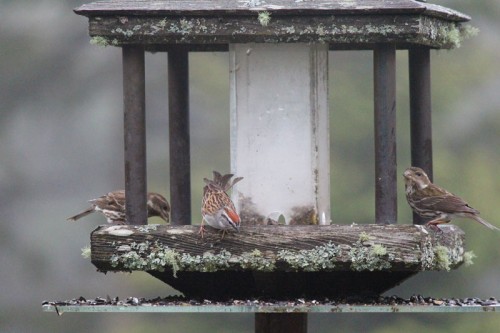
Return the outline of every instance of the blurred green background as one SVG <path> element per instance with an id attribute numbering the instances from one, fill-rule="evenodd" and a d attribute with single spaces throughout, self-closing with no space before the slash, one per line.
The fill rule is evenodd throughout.
<path id="1" fill-rule="evenodd" d="M 4 1 L 0 1 L 0 281 L 0 332 L 217 332 L 253 332 L 253 316 L 240 314 L 218 315 L 66 314 L 61 317 L 40 311 L 42 300 L 62 300 L 78 297 L 132 296 L 147 297 L 166 296 L 176 292 L 144 273 L 101 275 L 81 254 L 81 248 L 89 243 L 89 233 L 105 220 L 100 216 L 91 216 L 77 223 L 66 222 L 65 218 L 86 207 L 86 200 L 123 187 L 123 159 L 121 51 L 89 45 L 86 18 L 75 15 L 72 10 L 84 1 Z M 491 223 L 500 224 L 500 1 L 446 1 L 435 1 L 473 16 L 472 24 L 482 31 L 455 51 L 432 51 L 432 89 L 435 181 L 466 199 Z M 330 52 L 330 72 L 332 212 L 334 223 L 370 222 L 374 219 L 373 146 L 373 93 L 371 52 Z M 200 220 L 199 207 L 203 177 L 210 176 L 212 170 L 229 171 L 229 113 L 228 56 L 224 53 L 198 53 L 190 55 L 193 212 L 195 222 Z M 449 273 L 422 273 L 387 293 L 407 297 L 416 294 L 437 297 L 500 297 L 500 235 L 470 221 L 458 220 L 457 224 L 466 232 L 467 249 L 476 252 L 475 264 Z M 489 314 L 382 315 L 344 314 L 308 316 L 311 332 L 431 332 L 495 332 L 500 326 L 500 314 Z M 147 54 L 148 189 L 169 195 L 168 160 L 168 138 L 166 54 Z M 409 166 L 408 67 L 406 52 L 397 52 L 398 174 Z M 403 183 L 399 178 L 399 223 L 410 223 L 411 215 L 404 198 Z"/>

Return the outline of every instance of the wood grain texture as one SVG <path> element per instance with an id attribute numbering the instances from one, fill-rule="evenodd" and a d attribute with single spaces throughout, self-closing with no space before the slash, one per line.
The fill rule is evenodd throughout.
<path id="1" fill-rule="evenodd" d="M 111 256 L 125 253 L 118 248 L 130 250 L 127 246 L 149 242 L 150 248 L 143 253 L 142 257 L 159 247 L 151 244 L 157 242 L 161 247 L 176 251 L 179 255 L 186 254 L 192 257 L 210 254 L 217 255 L 224 251 L 229 252 L 227 267 L 216 267 L 212 271 L 226 270 L 243 271 L 241 260 L 257 250 L 261 253 L 253 259 L 271 260 L 275 267 L 270 271 L 302 271 L 303 267 L 293 265 L 280 257 L 279 252 L 284 250 L 300 255 L 300 251 L 311 251 L 310 253 L 304 252 L 304 256 L 311 255 L 310 259 L 314 261 L 314 252 L 330 243 L 339 251 L 330 258 L 336 267 L 326 270 L 352 270 L 353 258 L 356 254 L 356 249 L 372 249 L 376 244 L 386 249 L 384 257 L 392 266 L 386 270 L 418 271 L 440 269 L 433 261 L 434 255 L 433 249 L 437 246 L 444 246 L 452 253 L 463 253 L 463 232 L 455 226 L 445 226 L 442 232 L 434 232 L 420 226 L 404 225 L 341 225 L 319 226 L 267 226 L 243 227 L 239 233 L 229 233 L 221 240 L 221 233 L 208 227 L 205 239 L 200 239 L 197 226 L 175 226 L 157 225 L 144 228 L 131 226 L 101 226 L 92 233 L 91 238 L 92 261 L 99 270 L 129 270 L 120 263 L 115 268 L 111 264 Z M 189 266 L 184 270 L 197 271 L 206 271 L 206 267 L 201 264 L 195 267 Z M 463 258 L 452 259 L 452 266 L 460 265 Z M 172 269 L 169 265 L 165 265 L 166 270 Z M 319 268 L 310 270 L 319 271 L 323 270 Z"/>
<path id="2" fill-rule="evenodd" d="M 186 296 L 217 299 L 256 297 L 286 298 L 293 297 L 349 297 L 378 295 L 422 270 L 447 270 L 458 267 L 464 260 L 463 232 L 455 226 L 449 225 L 443 227 L 443 232 L 434 233 L 421 226 L 405 225 L 342 225 L 318 226 L 243 226 L 240 233 L 227 234 L 222 240 L 219 232 L 208 227 L 203 241 L 198 234 L 198 226 L 178 226 L 150 225 L 146 226 L 101 226 L 91 234 L 91 260 L 100 272 L 143 270 L 181 292 Z"/>
<path id="3" fill-rule="evenodd" d="M 332 45 L 344 45 L 343 48 L 370 49 L 377 43 L 392 43 L 401 48 L 410 45 L 424 45 L 435 48 L 454 48 L 460 40 L 460 23 L 448 21 L 433 17 L 417 15 L 318 15 L 272 16 L 268 25 L 262 25 L 256 14 L 252 16 L 157 16 L 153 15 L 101 16 L 89 16 L 89 35 L 97 40 L 97 44 L 119 46 L 131 44 L 140 44 L 151 50 L 151 45 L 185 44 L 205 44 L 218 45 L 232 43 L 326 43 Z"/>
<path id="4" fill-rule="evenodd" d="M 116 14 L 125 15 L 144 15 L 148 14 L 161 15 L 251 15 L 259 11 L 268 11 L 276 15 L 310 15 L 314 14 L 325 15 L 374 14 L 405 14 L 424 13 L 428 15 L 456 21 L 469 21 L 470 17 L 457 11 L 437 5 L 408 0 L 363 0 L 341 1 L 301 1 L 289 0 L 255 1 L 213 0 L 199 0 L 195 1 L 187 0 L 153 1 L 136 0 L 136 1 L 108 1 L 95 2 L 83 5 L 75 9 L 76 14 L 89 16 L 100 15 L 112 15 Z"/>

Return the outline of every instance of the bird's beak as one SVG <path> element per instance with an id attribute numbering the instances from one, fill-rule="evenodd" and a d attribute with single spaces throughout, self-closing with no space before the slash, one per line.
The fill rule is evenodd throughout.
<path id="1" fill-rule="evenodd" d="M 169 218 L 169 214 L 164 212 L 165 211 L 161 211 L 160 213 L 160 217 L 166 222 L 168 223 L 170 222 Z"/>
<path id="2" fill-rule="evenodd" d="M 403 174 L 404 178 L 405 178 L 409 179 L 411 174 L 411 171 L 410 170 L 406 170 Z"/>

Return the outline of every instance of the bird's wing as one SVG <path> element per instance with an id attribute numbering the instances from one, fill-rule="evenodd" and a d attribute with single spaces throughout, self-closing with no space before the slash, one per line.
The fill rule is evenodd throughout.
<path id="1" fill-rule="evenodd" d="M 116 210 L 125 209 L 125 190 L 120 190 L 118 191 L 110 192 L 107 194 L 100 197 L 96 199 L 90 200 L 93 205 L 101 210 Z"/>
<path id="2" fill-rule="evenodd" d="M 124 190 L 120 190 L 114 192 L 108 193 L 108 205 L 114 207 L 120 208 L 124 210 L 125 208 L 125 192 Z"/>
<path id="3" fill-rule="evenodd" d="M 446 195 L 427 197 L 419 200 L 419 206 L 424 206 L 429 209 L 446 213 L 458 213 L 456 212 L 465 213 L 478 213 L 475 209 L 471 207 L 461 198 L 451 194 Z"/>

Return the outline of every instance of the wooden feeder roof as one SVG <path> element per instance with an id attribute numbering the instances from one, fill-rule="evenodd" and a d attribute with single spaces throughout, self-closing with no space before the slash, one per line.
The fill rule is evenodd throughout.
<path id="1" fill-rule="evenodd" d="M 148 49 L 159 50 L 166 45 L 171 44 L 210 45 L 214 46 L 232 43 L 267 42 L 271 43 L 310 42 L 328 43 L 333 48 L 344 49 L 371 49 L 375 43 L 394 43 L 400 48 L 407 48 L 413 45 L 422 45 L 434 48 L 451 48 L 459 46 L 461 40 L 468 32 L 461 24 L 470 20 L 469 16 L 441 6 L 409 0 L 355 0 L 343 1 L 281 0 L 247 0 L 243 1 L 227 0 L 212 0 L 130 1 L 111 1 L 107 0 L 86 4 L 76 9 L 75 13 L 89 17 L 89 32 L 95 44 L 107 45 L 144 44 Z"/>

